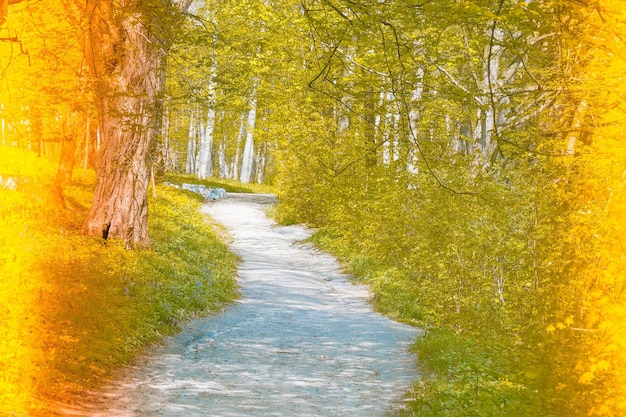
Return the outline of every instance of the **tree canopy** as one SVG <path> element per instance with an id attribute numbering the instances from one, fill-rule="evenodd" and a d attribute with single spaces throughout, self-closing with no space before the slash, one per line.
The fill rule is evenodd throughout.
<path id="1" fill-rule="evenodd" d="M 569 1 L 555 0 L 367 0 L 165 1 L 108 1 L 66 2 L 60 8 L 45 0 L 11 5 L 0 43 L 2 143 L 97 168 L 96 196 L 84 232 L 124 239 L 130 247 L 149 247 L 146 197 L 150 176 L 176 172 L 273 184 L 281 202 L 276 215 L 284 222 L 306 222 L 317 228 L 317 243 L 343 257 L 373 288 L 381 310 L 430 330 L 417 349 L 424 364 L 446 379 L 426 378 L 415 393 L 412 405 L 419 415 L 623 415 L 626 411 L 626 335 L 621 324 L 626 314 L 623 298 L 626 253 L 624 248 L 626 148 L 621 137 L 625 122 L 626 12 L 618 0 Z M 459 362 L 460 371 L 441 366 L 439 344 L 455 339 L 447 360 Z M 74 149 L 73 156 L 61 158 L 63 143 Z M 468 346 L 480 340 L 483 358 Z"/>

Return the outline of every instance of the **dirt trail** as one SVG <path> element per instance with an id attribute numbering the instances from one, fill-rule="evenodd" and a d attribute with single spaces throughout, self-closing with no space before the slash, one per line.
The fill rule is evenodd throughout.
<path id="1" fill-rule="evenodd" d="M 335 259 L 306 244 L 296 243 L 310 235 L 300 226 L 278 227 L 264 215 L 265 203 L 273 201 L 271 196 L 229 195 L 229 198 L 205 205 L 204 210 L 227 227 L 234 238 L 230 248 L 242 257 L 239 276 L 242 293 L 241 299 L 221 314 L 191 323 L 163 346 L 156 348 L 117 385 L 109 390 L 107 409 L 91 415 L 112 417 L 119 416 L 230 416 L 282 416 L 286 417 L 309 416 L 383 416 L 401 401 L 401 395 L 417 376 L 414 359 L 407 349 L 418 333 L 416 329 L 394 322 L 372 311 L 368 302 L 369 294 L 365 287 L 352 284 L 340 271 Z"/>

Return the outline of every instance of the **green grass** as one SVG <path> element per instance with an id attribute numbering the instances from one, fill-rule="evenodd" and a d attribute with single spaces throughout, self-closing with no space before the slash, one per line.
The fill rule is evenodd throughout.
<path id="1" fill-rule="evenodd" d="M 525 416 L 529 410 L 539 410 L 536 397 L 526 385 L 514 381 L 520 381 L 520 375 L 516 373 L 516 356 L 506 348 L 506 344 L 497 334 L 490 337 L 456 333 L 445 329 L 431 329 L 425 336 L 417 340 L 413 348 L 423 373 L 422 379 L 413 386 L 408 407 L 400 416 L 420 416 L 424 417 L 447 416 L 491 417 L 508 416 Z"/>
<path id="2" fill-rule="evenodd" d="M 84 396 L 87 391 L 96 389 L 115 375 L 116 370 L 131 362 L 145 347 L 179 331 L 181 324 L 193 317 L 203 316 L 221 309 L 236 298 L 238 293 L 235 278 L 238 259 L 230 253 L 206 217 L 198 211 L 203 201 L 199 196 L 169 187 L 157 186 L 157 198 L 151 196 L 149 220 L 153 251 L 127 251 L 122 242 L 82 236 L 80 230 L 92 197 L 92 181 L 79 181 L 64 190 L 68 200 L 82 211 L 56 209 L 22 192 L 0 189 L 0 220 L 4 226 L 0 235 L 0 296 L 0 378 L 0 415 L 37 416 L 54 415 L 53 402 L 71 403 Z M 45 160 L 34 160 L 33 164 L 43 165 L 36 172 L 54 172 Z M 41 181 L 52 180 L 44 176 Z"/>
<path id="3" fill-rule="evenodd" d="M 243 193 L 274 193 L 273 187 L 264 184 L 250 183 L 246 184 L 233 180 L 217 178 L 211 178 L 203 180 L 197 178 L 191 175 L 183 174 L 171 173 L 166 175 L 163 180 L 175 184 L 179 185 L 183 183 L 194 184 L 202 184 L 210 188 L 223 188 L 226 192 Z"/>
<path id="4" fill-rule="evenodd" d="M 341 230 L 321 227 L 310 239 L 323 249 L 337 256 L 353 275 L 369 286 L 374 296 L 374 305 L 377 310 L 396 320 L 418 326 L 425 330 L 424 335 L 417 338 L 412 350 L 416 356 L 421 377 L 407 393 L 406 409 L 398 412 L 396 416 L 445 417 L 487 417 L 540 415 L 541 410 L 547 409 L 537 392 L 536 376 L 530 370 L 538 368 L 538 358 L 529 347 L 522 344 L 519 335 L 512 331 L 503 331 L 494 320 L 490 326 L 489 318 L 483 318 L 476 326 L 459 326 L 456 322 L 446 319 L 442 312 L 445 307 L 425 298 L 436 292 L 425 279 L 421 281 L 409 264 L 405 266 L 391 265 L 383 254 L 373 254 L 363 250 L 348 234 L 340 234 Z"/>

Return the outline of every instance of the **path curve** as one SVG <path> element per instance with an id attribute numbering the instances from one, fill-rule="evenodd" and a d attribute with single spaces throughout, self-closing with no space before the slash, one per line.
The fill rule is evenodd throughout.
<path id="1" fill-rule="evenodd" d="M 372 311 L 368 302 L 369 294 L 364 286 L 352 284 L 341 271 L 335 259 L 307 244 L 297 243 L 311 234 L 301 226 L 279 227 L 265 216 L 266 203 L 273 202 L 273 196 L 229 195 L 229 198 L 204 205 L 203 210 L 227 227 L 233 238 L 230 248 L 241 256 L 239 279 L 242 295 L 239 301 L 219 314 L 191 323 L 164 345 L 156 348 L 109 393 L 110 403 L 102 416 L 158 416 L 169 417 L 222 416 L 235 417 L 382 416 L 400 403 L 402 395 L 417 377 L 414 359 L 407 349 L 419 331 L 388 319 Z"/>

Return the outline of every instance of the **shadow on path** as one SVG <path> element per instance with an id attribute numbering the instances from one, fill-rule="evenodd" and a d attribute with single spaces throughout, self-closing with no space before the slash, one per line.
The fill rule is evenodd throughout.
<path id="1" fill-rule="evenodd" d="M 408 347 L 420 331 L 393 321 L 371 310 L 368 291 L 364 286 L 352 284 L 341 272 L 335 259 L 307 244 L 297 243 L 311 234 L 300 226 L 278 227 L 264 215 L 265 204 L 275 202 L 274 196 L 229 195 L 227 199 L 204 205 L 204 210 L 227 227 L 233 237 L 230 248 L 242 257 L 239 274 L 242 295 L 240 300 L 220 314 L 190 323 L 181 333 L 155 349 L 119 383 L 108 391 L 107 409 L 92 416 L 186 416 L 282 416 L 286 417 L 309 416 L 383 416 L 402 400 L 402 394 L 418 376 Z"/>

